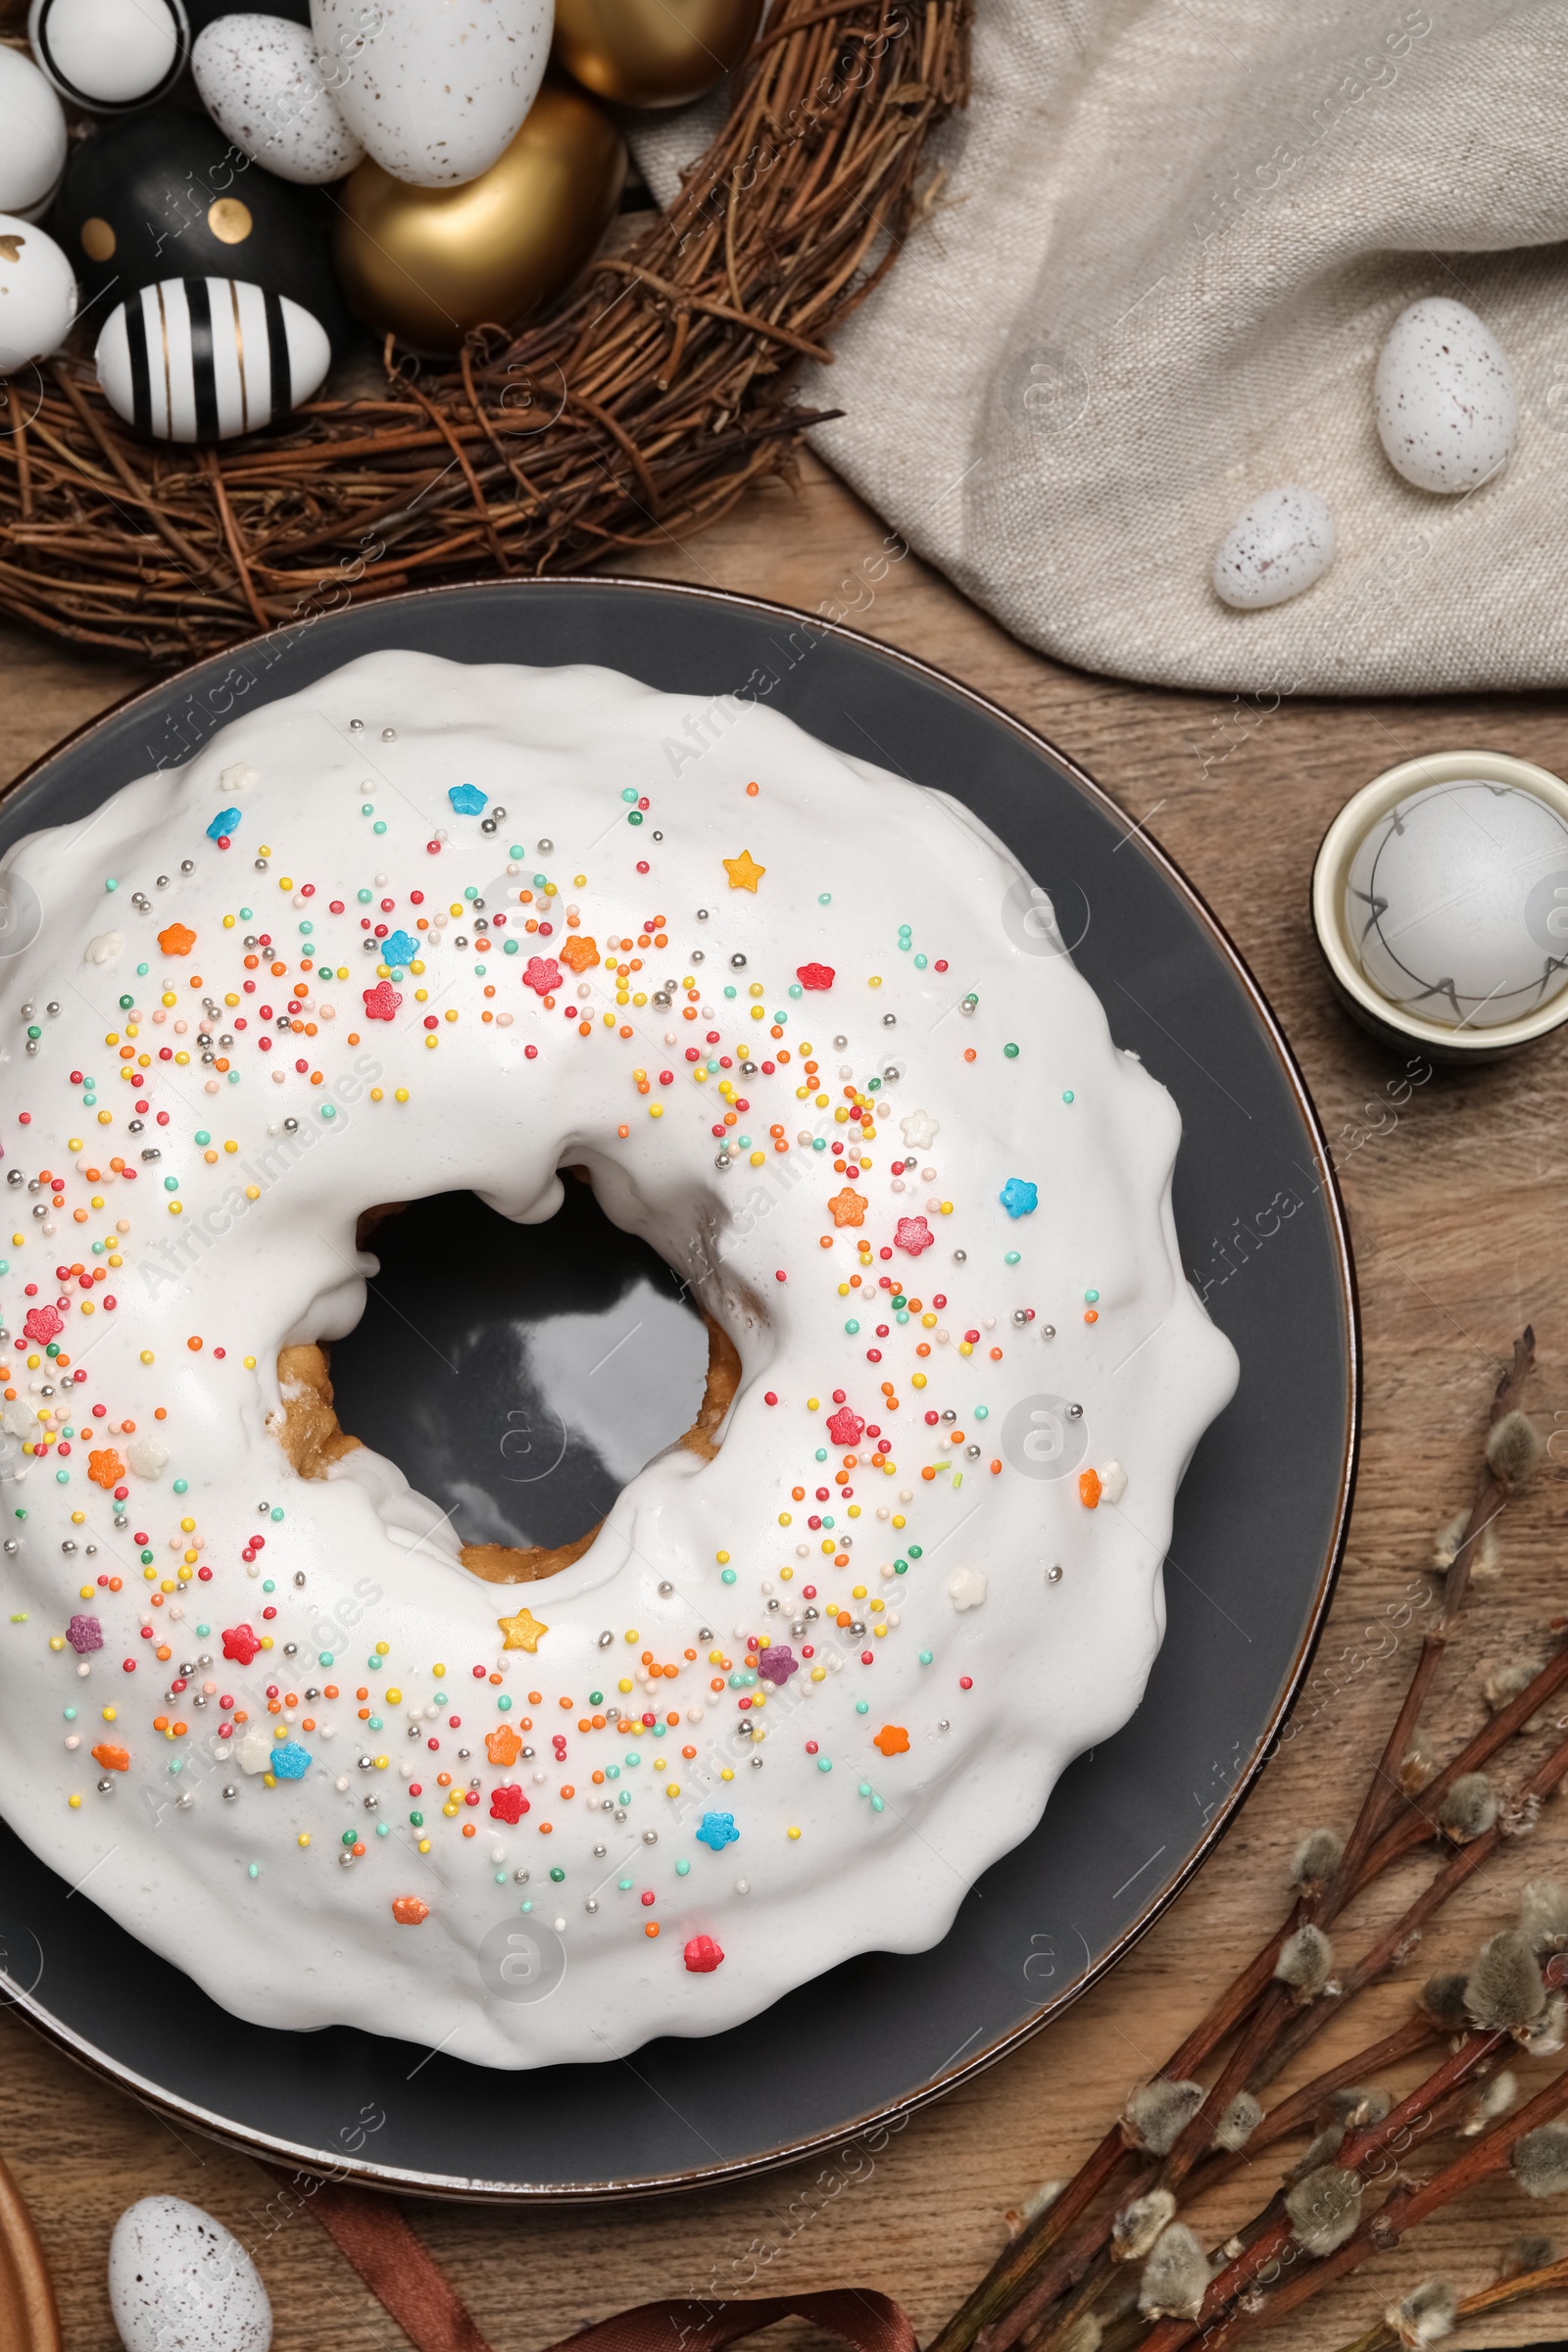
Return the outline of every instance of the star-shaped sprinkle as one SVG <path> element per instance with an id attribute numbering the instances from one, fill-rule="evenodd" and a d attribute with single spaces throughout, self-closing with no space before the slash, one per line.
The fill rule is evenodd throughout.
<path id="1" fill-rule="evenodd" d="M 124 1475 L 124 1465 L 117 1450 L 109 1448 L 90 1451 L 88 1461 L 88 1476 L 90 1481 L 107 1491 L 115 1487 Z"/>
<path id="2" fill-rule="evenodd" d="M 567 938 L 561 948 L 559 959 L 576 973 L 601 963 L 601 957 L 596 941 L 589 935 L 576 935 Z"/>
<path id="3" fill-rule="evenodd" d="M 827 1206 L 837 1228 L 846 1226 L 858 1227 L 862 1225 L 868 1200 L 847 1186 L 828 1201 Z"/>
<path id="4" fill-rule="evenodd" d="M 448 800 L 456 814 L 479 814 L 487 805 L 488 796 L 478 788 L 470 783 L 466 782 L 448 790 Z"/>
<path id="5" fill-rule="evenodd" d="M 366 1019 L 391 1022 L 403 1001 L 401 993 L 394 988 L 389 980 L 384 980 L 363 993 Z"/>
<path id="6" fill-rule="evenodd" d="M 925 1250 L 934 1245 L 934 1236 L 930 1231 L 924 1215 L 898 1219 L 895 1235 L 895 1245 L 916 1258 Z"/>
<path id="7" fill-rule="evenodd" d="M 835 968 L 815 961 L 797 967 L 796 978 L 807 992 L 823 992 L 831 989 L 835 978 Z"/>
<path id="8" fill-rule="evenodd" d="M 174 956 L 187 955 L 195 943 L 196 934 L 183 924 L 177 922 L 171 925 L 157 935 L 159 946 L 164 953 Z"/>
<path id="9" fill-rule="evenodd" d="M 28 1310 L 24 1323 L 24 1335 L 29 1341 L 39 1345 L 45 1345 L 56 1337 L 64 1327 L 61 1315 L 53 1305 L 46 1303 Z"/>
<path id="10" fill-rule="evenodd" d="M 393 1898 L 391 1905 L 392 1916 L 397 1924 L 416 1926 L 421 1924 L 429 1915 L 429 1907 L 419 1896 L 410 1894 Z"/>
<path id="11" fill-rule="evenodd" d="M 1004 1183 L 999 1196 L 1001 1203 L 1010 1218 L 1015 1219 L 1033 1213 L 1038 1204 L 1038 1188 L 1034 1183 L 1017 1177 L 1009 1177 Z"/>
<path id="12" fill-rule="evenodd" d="M 739 1835 L 732 1812 L 705 1811 L 695 1834 L 698 1841 L 706 1843 L 715 1854 L 722 1851 L 727 1845 L 738 1840 Z"/>
<path id="13" fill-rule="evenodd" d="M 827 1425 L 829 1435 L 836 1446 L 854 1446 L 858 1444 L 866 1426 L 864 1420 L 846 1404 L 830 1416 Z"/>
<path id="14" fill-rule="evenodd" d="M 220 810 L 207 827 L 207 837 L 217 843 L 229 839 L 237 830 L 241 821 L 242 813 L 238 808 L 232 807 Z"/>
<path id="15" fill-rule="evenodd" d="M 899 1726 L 887 1724 L 874 1737 L 873 1743 L 884 1756 L 890 1758 L 896 1754 L 908 1752 L 910 1744 L 906 1730 Z"/>
<path id="16" fill-rule="evenodd" d="M 380 953 L 379 960 L 389 967 L 409 965 L 419 953 L 419 943 L 415 936 L 402 928 L 392 931 L 379 945 Z"/>
<path id="17" fill-rule="evenodd" d="M 759 882 L 766 869 L 753 859 L 749 852 L 743 850 L 739 858 L 722 859 L 731 889 L 745 889 L 755 894 Z"/>
<path id="18" fill-rule="evenodd" d="M 529 1809 L 529 1801 L 520 1786 L 504 1782 L 492 1791 L 490 1817 L 514 1826 L 518 1823 L 523 1813 Z"/>
<path id="19" fill-rule="evenodd" d="M 510 1725 L 503 1725 L 484 1735 L 488 1761 L 495 1766 L 505 1768 L 514 1764 L 520 1753 L 522 1742 L 516 1732 Z"/>
<path id="20" fill-rule="evenodd" d="M 505 1637 L 504 1647 L 509 1650 L 521 1649 L 531 1653 L 536 1652 L 539 1641 L 549 1629 L 547 1625 L 537 1620 L 527 1608 L 523 1607 L 515 1616 L 500 1618 L 497 1622 Z"/>
<path id="21" fill-rule="evenodd" d="M 301 1744 L 291 1740 L 273 1746 L 270 1760 L 271 1772 L 276 1778 L 295 1780 L 303 1778 L 313 1760 L 310 1752 Z"/>
<path id="22" fill-rule="evenodd" d="M 530 956 L 523 975 L 523 983 L 541 996 L 552 993 L 561 987 L 562 979 L 559 965 L 554 957 L 535 956 Z"/>
<path id="23" fill-rule="evenodd" d="M 918 1152 L 928 1150 L 940 1130 L 939 1123 L 921 1108 L 900 1121 L 901 1131 L 906 1145 Z"/>

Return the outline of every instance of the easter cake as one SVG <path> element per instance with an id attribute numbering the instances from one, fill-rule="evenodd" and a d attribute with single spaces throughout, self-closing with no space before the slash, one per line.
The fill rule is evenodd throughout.
<path id="1" fill-rule="evenodd" d="M 1170 1204 L 1180 1118 L 1071 964 L 1045 895 L 960 804 L 838 754 L 764 707 L 659 693 L 609 669 L 467 666 L 396 650 L 234 719 L 185 765 L 124 781 L 90 818 L 30 836 L 0 866 L 18 952 L 0 967 L 3 1177 L 13 1229 L 4 1276 L 0 1502 L 12 1625 L 0 1708 L 0 1807 L 41 1858 L 234 2014 L 276 2029 L 350 2024 L 501 2069 L 619 2056 L 659 2034 L 711 2034 L 856 1953 L 932 1945 L 980 1873 L 1031 1831 L 1064 1766 L 1135 1709 L 1163 1630 L 1161 1568 L 1178 1482 L 1238 1369 L 1182 1273 Z M 560 1204 L 563 1167 L 584 1170 L 605 1212 L 687 1276 L 713 1333 L 709 1391 L 695 1429 L 630 1480 L 601 1526 L 550 1554 L 476 1544 L 335 1419 L 326 1349 L 359 1320 L 375 1263 L 372 1210 L 470 1190 L 506 1217 L 537 1224 Z"/>

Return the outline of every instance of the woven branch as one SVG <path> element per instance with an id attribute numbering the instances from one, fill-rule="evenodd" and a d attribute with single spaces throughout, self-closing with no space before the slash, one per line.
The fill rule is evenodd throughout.
<path id="1" fill-rule="evenodd" d="M 783 0 L 736 77 L 729 121 L 673 204 L 623 252 L 602 256 L 579 290 L 551 316 L 518 333 L 479 328 L 448 373 L 423 372 L 387 338 L 379 395 L 306 403 L 288 430 L 200 450 L 133 438 L 100 395 L 89 360 L 74 352 L 15 380 L 0 411 L 0 614 L 172 668 L 249 635 L 398 591 L 450 579 L 578 570 L 620 549 L 682 539 L 719 519 L 752 481 L 787 470 L 805 427 L 834 412 L 802 408 L 791 383 L 804 358 L 829 359 L 832 333 L 886 273 L 933 191 L 916 184 L 926 136 L 966 96 L 971 0 Z"/>

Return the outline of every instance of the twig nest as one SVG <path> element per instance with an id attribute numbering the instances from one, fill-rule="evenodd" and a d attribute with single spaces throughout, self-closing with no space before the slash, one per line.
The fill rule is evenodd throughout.
<path id="1" fill-rule="evenodd" d="M 59 245 L 42 230 L 21 218 L 0 213 L 0 377 L 59 349 L 75 318 L 77 292 L 71 267 Z"/>
<path id="2" fill-rule="evenodd" d="M 0 211 L 29 220 L 45 212 L 58 186 L 67 160 L 68 130 L 64 109 L 53 87 L 32 61 L 14 50 L 0 46 Z"/>
<path id="3" fill-rule="evenodd" d="M 362 161 L 366 150 L 340 114 L 325 81 L 314 39 L 308 28 L 272 15 L 233 14 L 217 19 L 197 36 L 191 59 L 192 74 L 205 107 L 235 147 L 281 178 L 299 184 L 322 184 L 343 176 Z"/>
<path id="4" fill-rule="evenodd" d="M 1250 503 L 1229 531 L 1214 560 L 1212 580 L 1215 592 L 1225 604 L 1240 610 L 1263 609 L 1287 602 L 1310 588 L 1326 572 L 1336 553 L 1337 535 L 1332 512 L 1319 493 L 1297 484 L 1268 490 Z"/>
<path id="5" fill-rule="evenodd" d="M 273 2328 L 268 2295 L 249 2254 L 227 2229 L 198 2207 L 176 2196 L 147 2196 L 123 2212 L 114 2230 L 109 2253 L 109 2290 L 115 2321 L 126 2352 L 167 2352 L 172 2345 L 202 2352 L 269 2352 Z"/>
<path id="6" fill-rule="evenodd" d="M 1447 297 L 1418 300 L 1399 316 L 1386 338 L 1375 369 L 1374 400 L 1377 430 L 1391 465 L 1414 487 L 1451 496 L 1472 490 L 1505 466 L 1514 446 L 1518 421 L 1517 397 L 1507 360 L 1495 337 L 1472 309 Z"/>

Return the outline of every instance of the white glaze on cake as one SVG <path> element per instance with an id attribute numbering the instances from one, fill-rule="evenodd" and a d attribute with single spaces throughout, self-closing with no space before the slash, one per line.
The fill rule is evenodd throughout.
<path id="1" fill-rule="evenodd" d="M 387 652 L 233 722 L 186 766 L 131 782 L 86 822 L 34 836 L 5 860 L 41 903 L 38 939 L 0 971 L 4 1169 L 67 1178 L 60 1201 L 8 1185 L 11 1457 L 0 1494 L 9 1551 L 0 1802 L 41 1857 L 239 2016 L 285 2028 L 347 2022 L 501 2068 L 612 2057 L 655 2035 L 726 2029 L 853 1953 L 931 1945 L 978 1875 L 1032 1829 L 1063 1766 L 1136 1707 L 1163 1628 L 1161 1566 L 1177 1483 L 1237 1371 L 1182 1274 L 1169 1202 L 1177 1109 L 1111 1034 L 1016 862 L 956 804 L 837 755 L 765 708 L 659 695 L 609 670 L 474 667 Z M 497 1589 L 460 1565 L 457 1536 L 391 1466 L 362 1450 L 323 1482 L 294 1476 L 273 1435 L 279 1348 L 349 1331 L 376 1261 L 354 1247 L 365 1207 L 467 1188 L 523 1222 L 552 1215 L 564 1163 L 586 1164 L 606 1211 L 686 1272 L 739 1348 L 744 1375 L 714 1460 L 675 1448 L 631 1481 L 588 1552 L 550 1581 Z M 403 927 L 425 949 L 391 1021 L 365 1017 L 378 975 L 361 921 Z M 465 918 L 416 931 L 477 889 L 496 942 L 550 919 L 477 971 Z M 591 936 L 600 956 L 544 1000 L 524 979 L 530 958 Z M 60 1301 L 73 1384 L 22 1338 L 24 1314 Z M 889 1469 L 827 1432 L 835 1389 L 881 1436 Z M 1080 1403 L 1061 1477 L 1031 1398 Z M 493 1765 L 484 1739 L 527 1716 L 535 1759 Z M 467 783 L 509 812 L 493 838 L 447 798 Z M 848 1086 L 872 1134 L 836 1174 Z M 277 1001 L 298 978 L 316 1033 L 276 1031 Z M 24 1456 L 30 1407 L 82 1434 Z M 247 1624 L 274 1647 L 225 1662 L 222 1634 Z M 643 940 L 640 971 L 609 974 L 610 940 Z M 501 1783 L 530 1801 L 515 1827 L 490 1817 Z M 278 1731 L 302 1778 L 258 1772 Z M 73 1647 L 73 1615 L 100 1621 L 103 1648 Z M 834 1226 L 829 1200 L 863 1199 L 863 1225 Z M 745 1102 L 715 1166 L 726 1089 Z M 896 1247 L 899 1219 L 923 1220 L 930 1247 Z M 850 1499 L 815 1502 L 851 1453 Z M 702 1936 L 725 1955 L 707 1971 L 685 1965 Z M 662 1736 L 615 1727 L 656 1703 Z M 221 809 L 239 809 L 228 849 L 207 837 Z M 881 1275 L 922 1303 L 900 1323 Z M 694 1083 L 689 1044 L 719 1066 Z"/>

